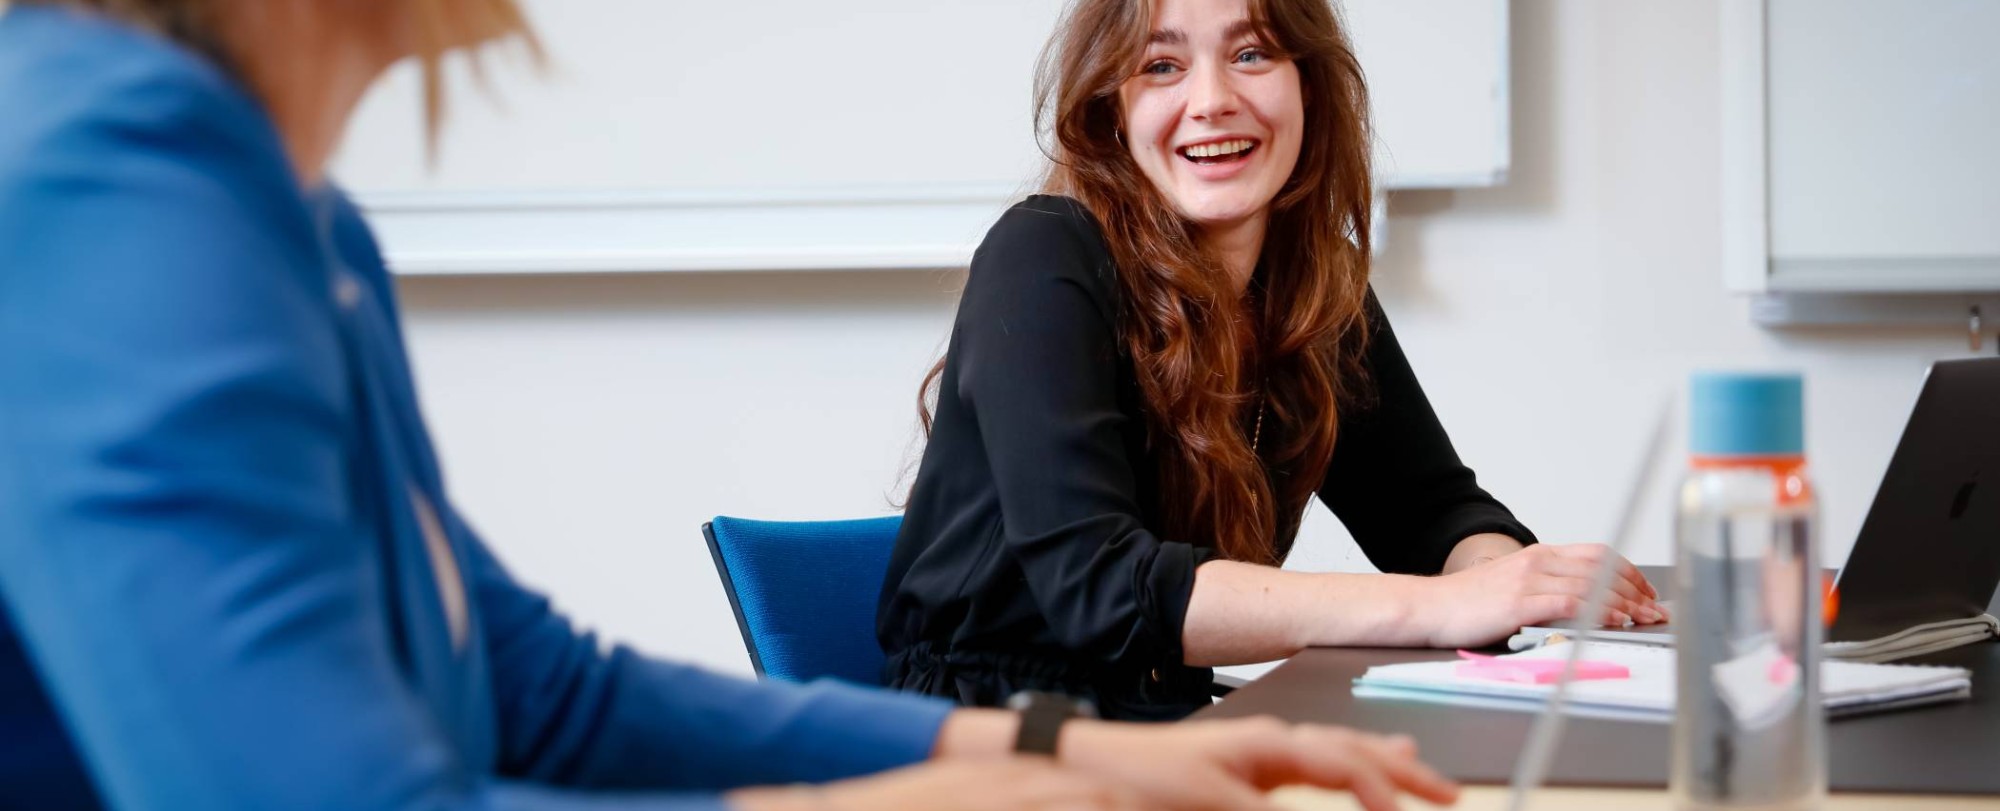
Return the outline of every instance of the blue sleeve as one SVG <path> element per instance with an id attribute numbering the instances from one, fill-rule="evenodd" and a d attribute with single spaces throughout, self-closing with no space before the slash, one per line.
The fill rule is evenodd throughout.
<path id="1" fill-rule="evenodd" d="M 596 795 L 512 778 L 567 774 L 576 785 L 670 786 L 706 768 L 690 790 L 789 772 L 781 761 L 720 769 L 714 757 L 797 756 L 812 738 L 846 742 L 837 724 L 874 706 L 869 700 L 740 685 L 616 653 L 598 662 L 530 597 L 482 571 L 480 591 L 503 659 L 502 716 L 520 775 L 492 775 L 457 760 L 393 663 L 376 542 L 351 512 L 350 398 L 323 270 L 290 188 L 270 178 L 283 164 L 270 145 L 221 124 L 244 116 L 189 80 L 140 75 L 67 124 L 25 135 L 29 160 L 0 159 L 0 488 L 0 590 L 33 663 L 108 804 L 123 809 L 720 808 L 714 793 Z M 942 713 L 901 707 L 913 722 L 891 735 L 908 749 Z M 855 762 L 834 757 L 805 765 L 808 774 L 834 774 Z M 544 690 L 595 694 L 575 704 Z"/>
<path id="2" fill-rule="evenodd" d="M 802 686 L 776 682 L 753 682 L 642 657 L 621 646 L 603 654 L 593 636 L 575 633 L 544 597 L 517 586 L 488 551 L 476 543 L 469 570 L 485 629 L 502 729 L 503 770 L 539 781 L 596 788 L 675 787 L 721 789 L 746 785 L 822 781 L 885 770 L 927 758 L 950 703 L 825 680 Z"/>
<path id="3" fill-rule="evenodd" d="M 620 646 L 606 654 L 592 635 L 577 633 L 544 597 L 518 585 L 460 514 L 446 507 L 452 536 L 467 540 L 467 570 L 480 619 L 500 718 L 502 772 L 544 782 L 600 788 L 696 787 L 720 789 L 748 785 L 838 779 L 925 760 L 951 704 L 938 700 L 827 681 L 803 687 L 780 682 L 756 683 L 641 657 Z M 385 273 L 379 249 L 357 210 L 341 196 L 335 196 L 334 230 L 344 255 L 392 311 L 396 310 L 394 285 Z M 392 338 L 402 353 L 400 333 Z"/>

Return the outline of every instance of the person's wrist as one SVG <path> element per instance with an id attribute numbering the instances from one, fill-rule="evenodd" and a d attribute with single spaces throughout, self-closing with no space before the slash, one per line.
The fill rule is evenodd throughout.
<path id="1" fill-rule="evenodd" d="M 1093 767 L 1104 752 L 1115 750 L 1119 727 L 1111 722 L 1079 718 L 1067 722 L 1060 732 L 1055 758 L 1062 765 L 1083 768 Z"/>
<path id="2" fill-rule="evenodd" d="M 1491 552 L 1475 554 L 1465 560 L 1462 565 L 1455 570 L 1446 572 L 1447 574 L 1472 568 L 1499 559 L 1503 553 Z"/>
<path id="3" fill-rule="evenodd" d="M 1401 581 L 1398 597 L 1390 602 L 1401 608 L 1398 621 L 1401 625 L 1388 636 L 1413 644 L 1435 648 L 1448 622 L 1449 611 L 1446 599 L 1453 588 L 1459 585 L 1454 575 L 1447 574 L 1433 577 L 1411 576 Z"/>
<path id="4" fill-rule="evenodd" d="M 1499 533 L 1487 532 L 1468 536 L 1455 545 L 1442 568 L 1442 574 L 1453 574 L 1522 550 L 1526 547 L 1518 539 Z"/>
<path id="5" fill-rule="evenodd" d="M 952 711 L 941 726 L 931 753 L 931 759 L 948 759 L 971 758 L 995 759 L 1009 756 L 1019 731 L 1020 717 L 1018 713 L 1002 709 L 986 708 L 960 708 Z"/>

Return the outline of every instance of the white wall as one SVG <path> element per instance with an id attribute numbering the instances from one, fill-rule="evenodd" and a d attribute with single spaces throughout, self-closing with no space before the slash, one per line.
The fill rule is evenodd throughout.
<path id="1" fill-rule="evenodd" d="M 1751 326 L 1745 302 L 1723 293 L 1720 265 L 1717 10 L 1715 1 L 1664 3 L 1520 0 L 1514 3 L 1514 173 L 1505 188 L 1399 193 L 1391 199 L 1388 244 L 1375 283 L 1457 448 L 1494 492 L 1550 541 L 1604 540 L 1658 403 L 1697 365 L 1803 368 L 1808 375 L 1809 451 L 1825 496 L 1826 560 L 1843 560 L 1929 360 L 1965 354 L 1964 337 L 1945 331 L 1830 330 L 1770 333 Z M 643 648 L 745 673 L 749 667 L 697 527 L 716 513 L 773 518 L 847 517 L 884 513 L 914 436 L 914 386 L 946 334 L 958 279 L 949 273 L 887 272 L 405 279 L 402 290 L 421 386 L 457 499 L 522 578 L 546 589 L 581 621 Z M 1334 522 L 1315 506 L 1293 567 L 1355 569 L 1367 566 Z M 1668 560 L 1670 519 L 1656 491 L 1630 551 L 1643 564 Z"/>

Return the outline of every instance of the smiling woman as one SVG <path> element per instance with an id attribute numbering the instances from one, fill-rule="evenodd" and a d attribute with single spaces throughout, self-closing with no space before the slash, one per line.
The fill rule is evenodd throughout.
<path id="1" fill-rule="evenodd" d="M 886 584 L 879 627 L 892 685 L 986 705 L 1020 689 L 1056 689 L 1093 698 L 1109 715 L 1174 718 L 1208 703 L 1209 666 L 1282 658 L 1310 644 L 1484 644 L 1526 624 L 1573 614 L 1599 546 L 1544 550 L 1458 459 L 1369 290 L 1371 172 L 1367 93 L 1349 38 L 1327 0 L 1081 0 L 1056 30 L 1037 82 L 1050 162 L 1044 191 L 1005 214 L 976 253 L 946 356 L 925 382 L 930 437 Z M 1314 493 L 1337 513 L 1384 575 L 1301 574 L 1278 571 Z M 1612 620 L 1652 610 L 1645 581 L 1628 565 Z"/>
<path id="2" fill-rule="evenodd" d="M 1077 9 L 1079 18 L 1101 9 L 1126 50 L 1114 54 L 1076 39 L 1087 28 L 1071 24 L 1053 47 L 1039 84 L 1057 144 L 1048 190 L 1075 197 L 1102 220 L 1129 307 L 1121 331 L 1125 351 L 1133 358 L 1160 437 L 1166 490 L 1176 495 L 1163 518 L 1169 535 L 1210 534 L 1230 558 L 1272 563 L 1284 505 L 1302 506 L 1316 482 L 1302 476 L 1277 493 L 1264 475 L 1257 447 L 1236 427 L 1252 398 L 1260 425 L 1270 410 L 1274 440 L 1282 423 L 1287 442 L 1267 445 L 1271 462 L 1321 470 L 1332 448 L 1342 387 L 1358 380 L 1369 325 L 1364 321 L 1371 193 L 1366 95 L 1359 65 L 1329 6 L 1321 0 L 1261 3 L 1238 0 L 1176 0 L 1158 3 L 1101 3 Z M 1248 290 L 1259 261 L 1285 271 L 1264 274 L 1258 290 Z M 1115 85 L 1114 96 L 1063 91 Z M 1317 137 L 1306 150 L 1303 135 L 1309 128 Z"/>

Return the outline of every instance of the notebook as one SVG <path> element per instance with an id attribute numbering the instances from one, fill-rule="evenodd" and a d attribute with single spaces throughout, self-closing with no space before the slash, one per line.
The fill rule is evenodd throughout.
<path id="1" fill-rule="evenodd" d="M 1564 659 L 1573 644 L 1583 644 L 1582 659 L 1628 668 L 1629 678 L 1574 681 L 1568 687 L 1566 712 L 1577 716 L 1664 723 L 1672 720 L 1675 685 L 1675 653 L 1671 648 L 1601 642 L 1563 642 L 1504 656 L 1497 659 Z M 1963 668 L 1824 661 L 1819 686 L 1829 716 L 1840 717 L 1970 698 L 1970 672 Z M 1356 698 L 1410 700 L 1480 708 L 1536 712 L 1543 710 L 1556 685 L 1460 676 L 1458 660 L 1374 666 L 1353 683 Z M 1789 692 L 1770 687 L 1782 661 L 1774 649 L 1755 650 L 1717 670 L 1725 699 L 1740 716 L 1754 718 L 1775 712 Z"/>

